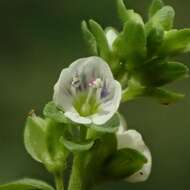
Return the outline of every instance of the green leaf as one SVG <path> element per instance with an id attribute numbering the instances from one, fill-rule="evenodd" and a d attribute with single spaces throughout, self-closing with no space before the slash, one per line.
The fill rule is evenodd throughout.
<path id="1" fill-rule="evenodd" d="M 39 162 L 43 162 L 44 159 L 47 152 L 46 142 L 45 138 L 46 122 L 46 121 L 41 118 L 34 115 L 28 117 L 27 120 L 24 133 L 24 141 L 25 147 L 27 151 L 32 157 L 34 159 Z"/>
<path id="2" fill-rule="evenodd" d="M 127 14 L 127 10 L 123 1 L 124 0 L 118 0 L 116 1 L 117 3 L 117 9 L 119 17 L 124 24 L 126 21 Z"/>
<path id="3" fill-rule="evenodd" d="M 61 123 L 67 123 L 67 119 L 64 114 L 64 112 L 57 108 L 55 104 L 53 103 L 55 102 L 49 102 L 44 108 L 43 112 L 44 116 L 51 119 Z"/>
<path id="4" fill-rule="evenodd" d="M 128 67 L 131 68 L 138 67 L 138 65 L 141 65 L 143 59 L 145 58 L 146 54 L 146 37 L 145 33 L 144 24 L 142 18 L 135 13 L 128 22 L 125 23 L 123 31 L 120 33 L 118 37 L 115 41 L 113 45 L 113 50 L 118 56 L 122 62 L 128 61 Z"/>
<path id="5" fill-rule="evenodd" d="M 76 142 L 78 141 L 67 140 L 65 137 L 61 137 L 60 140 L 60 141 L 69 151 L 73 152 L 77 152 L 86 151 L 90 149 L 91 149 L 94 144 L 94 141 L 90 140 L 85 140 L 81 142 L 80 141 Z"/>
<path id="6" fill-rule="evenodd" d="M 64 134 L 66 125 L 62 123 L 58 123 L 52 120 L 49 120 L 47 125 L 46 134 L 46 140 L 47 148 L 53 162 L 47 163 L 49 170 L 64 170 L 66 165 L 66 160 L 68 156 L 68 152 L 62 145 L 59 140 Z"/>
<path id="7" fill-rule="evenodd" d="M 144 96 L 156 99 L 160 102 L 158 103 L 160 103 L 164 105 L 169 105 L 175 103 L 179 101 L 183 98 L 184 98 L 184 95 L 179 93 L 172 92 L 161 88 L 147 88 L 146 91 L 146 93 L 144 93 Z"/>
<path id="8" fill-rule="evenodd" d="M 135 99 L 136 97 L 140 97 L 143 96 L 144 93 L 146 89 L 146 87 L 142 86 L 139 81 L 138 81 L 133 78 L 131 78 L 128 82 L 128 86 L 127 88 L 123 90 L 122 97 L 122 101 L 125 102 Z"/>
<path id="9" fill-rule="evenodd" d="M 134 12 L 135 11 L 131 9 L 127 9 L 123 0 L 115 0 L 117 1 L 117 5 L 118 13 L 119 17 L 123 24 L 124 24 L 129 21 L 136 19 L 139 19 L 140 15 Z"/>
<path id="10" fill-rule="evenodd" d="M 156 27 L 158 25 L 163 27 L 165 31 L 166 30 L 170 30 L 173 26 L 174 19 L 175 15 L 175 13 L 174 9 L 170 6 L 164 6 L 163 8 L 156 12 L 156 13 L 149 21 L 146 25 L 146 32 L 149 34 L 150 31 L 153 26 Z"/>
<path id="11" fill-rule="evenodd" d="M 11 182 L 6 184 L 0 185 L 0 190 L 54 190 L 54 188 L 45 182 L 39 180 L 31 179 L 26 179 L 28 178 L 20 180 L 13 182 Z"/>
<path id="12" fill-rule="evenodd" d="M 123 0 L 119 0 L 115 1 L 117 2 L 117 9 L 120 20 L 124 23 L 127 21 L 128 21 L 129 17 L 129 13 L 133 10 L 127 10 L 127 9 L 125 5 Z"/>
<path id="13" fill-rule="evenodd" d="M 190 29 L 182 29 L 180 30 L 172 30 L 165 33 L 164 40 L 161 47 L 159 48 L 158 53 L 161 56 L 174 56 L 179 54 L 182 53 L 190 52 Z"/>
<path id="14" fill-rule="evenodd" d="M 153 0 L 149 8 L 149 18 L 153 17 L 157 11 L 159 11 L 164 5 L 163 1 L 161 0 Z"/>
<path id="15" fill-rule="evenodd" d="M 96 22 L 94 20 L 90 20 L 89 23 L 91 31 L 95 38 L 98 46 L 98 50 L 101 57 L 108 61 L 110 56 L 109 46 L 107 40 L 105 33 L 101 26 Z"/>
<path id="16" fill-rule="evenodd" d="M 146 157 L 139 152 L 133 149 L 127 148 L 123 149 L 118 150 L 115 154 L 114 154 L 105 162 L 105 166 L 103 167 L 104 171 L 105 174 L 113 179 L 122 179 L 128 177 L 132 175 L 141 169 L 146 162 L 147 164 L 147 160 Z"/>
<path id="17" fill-rule="evenodd" d="M 157 60 L 154 60 L 144 66 L 144 68 L 140 70 L 139 71 L 136 75 L 138 79 L 143 85 L 155 87 L 163 86 L 164 85 L 179 79 L 186 78 L 188 77 L 189 70 L 187 66 L 181 63 L 177 62 L 169 62 Z"/>
<path id="18" fill-rule="evenodd" d="M 132 100 L 136 98 L 143 97 L 148 97 L 156 100 L 160 103 L 164 105 L 167 105 L 175 103 L 184 98 L 184 95 L 182 94 L 169 91 L 162 88 L 147 87 L 140 84 L 139 81 L 137 81 L 133 78 L 129 80 L 129 84 L 127 88 L 123 91 L 122 101 L 124 102 Z"/>
<path id="19" fill-rule="evenodd" d="M 98 55 L 98 51 L 97 44 L 96 40 L 94 36 L 90 31 L 88 27 L 86 22 L 84 20 L 81 24 L 81 27 L 85 41 L 88 48 L 91 54 L 92 52 L 92 55 Z"/>
<path id="20" fill-rule="evenodd" d="M 160 47 L 164 39 L 164 31 L 162 27 L 158 25 L 156 27 L 152 27 L 147 38 L 147 42 L 148 56 L 151 57 L 155 54 Z"/>
<path id="21" fill-rule="evenodd" d="M 96 131 L 107 133 L 113 133 L 117 131 L 120 123 L 119 114 L 116 113 L 111 119 L 104 124 L 102 125 L 98 125 L 92 124 L 87 127 L 89 127 L 95 130 Z"/>

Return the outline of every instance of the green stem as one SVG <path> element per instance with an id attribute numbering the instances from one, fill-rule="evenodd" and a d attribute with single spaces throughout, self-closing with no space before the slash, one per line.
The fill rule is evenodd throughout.
<path id="1" fill-rule="evenodd" d="M 85 171 L 84 164 L 84 159 L 85 159 L 83 154 L 81 153 L 78 154 L 74 156 L 72 171 L 69 183 L 69 187 L 68 190 L 84 190 L 86 189 L 85 180 L 84 181 L 85 174 L 84 169 Z"/>
<path id="2" fill-rule="evenodd" d="M 58 172 L 54 175 L 55 179 L 56 190 L 64 190 L 63 177 L 63 176 L 62 172 Z"/>
<path id="3" fill-rule="evenodd" d="M 101 173 L 103 164 L 106 159 L 116 150 L 116 139 L 115 134 L 104 134 L 104 135 L 98 138 L 92 149 L 87 151 L 74 154 L 74 157 L 72 170 L 69 183 L 69 187 L 68 190 L 88 190 L 92 189 L 95 184 L 97 184 L 101 177 Z M 91 138 L 100 135 L 95 132 L 97 131 L 89 130 L 88 130 L 87 138 Z"/>

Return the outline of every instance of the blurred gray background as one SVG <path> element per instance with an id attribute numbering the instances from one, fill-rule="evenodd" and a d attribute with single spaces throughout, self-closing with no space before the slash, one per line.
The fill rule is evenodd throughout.
<path id="1" fill-rule="evenodd" d="M 32 108 L 36 109 L 38 114 L 41 114 L 43 106 L 51 99 L 53 86 L 62 68 L 66 66 L 79 57 L 88 56 L 82 37 L 80 29 L 80 22 L 84 19 L 88 19 L 92 18 L 96 20 L 104 26 L 114 26 L 119 29 L 121 27 L 116 15 L 115 0 L 39 0 L 0 0 L 0 79 L 1 83 L 0 92 L 0 183 L 2 183 L 24 177 L 31 177 L 43 179 L 52 183 L 52 178 L 41 165 L 32 160 L 25 150 L 23 144 L 23 131 L 27 114 Z M 152 152 L 153 158 L 153 168 L 151 177 L 146 183 L 130 184 L 122 182 L 107 184 L 97 187 L 97 190 L 119 190 L 127 189 L 132 190 L 155 190 L 159 189 L 186 190 L 190 189 L 190 153 L 189 149 L 190 145 L 190 80 L 176 82 L 171 88 L 178 89 L 182 92 L 186 92 L 186 98 L 175 105 L 167 107 L 158 104 L 148 99 L 139 99 L 122 106 L 121 110 L 127 119 L 129 128 L 134 128 L 141 132 Z M 165 2 L 173 6 L 177 13 L 175 24 L 177 28 L 190 27 L 190 0 L 166 0 Z M 146 17 L 149 0 L 127 0 L 128 7 L 135 9 Z M 190 55 L 177 58 L 189 64 L 190 60 Z"/>

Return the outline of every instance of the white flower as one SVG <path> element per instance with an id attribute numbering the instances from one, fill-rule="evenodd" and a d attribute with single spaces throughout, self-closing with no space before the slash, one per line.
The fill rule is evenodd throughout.
<path id="1" fill-rule="evenodd" d="M 114 42 L 118 36 L 118 35 L 117 31 L 113 28 L 112 27 L 108 27 L 105 32 L 108 43 L 110 50 L 112 50 L 112 47 Z"/>
<path id="2" fill-rule="evenodd" d="M 124 127 L 124 121 L 123 119 L 118 130 L 117 135 L 118 149 L 126 148 L 130 148 L 134 149 L 138 151 L 142 154 L 147 158 L 147 162 L 139 171 L 127 178 L 125 179 L 129 182 L 135 183 L 136 182 L 141 182 L 147 180 L 150 174 L 152 165 L 152 159 L 150 151 L 147 146 L 146 146 L 140 133 L 135 130 L 126 130 L 126 127 Z"/>
<path id="3" fill-rule="evenodd" d="M 103 124 L 111 118 L 116 112 L 120 104 L 121 96 L 121 87 L 120 83 L 114 80 L 112 73 L 107 63 L 102 59 L 98 57 L 91 57 L 79 59 L 74 62 L 67 68 L 62 70 L 61 74 L 57 82 L 54 87 L 54 93 L 53 100 L 56 106 L 63 110 L 66 117 L 74 122 L 84 124 L 89 124 L 93 123 L 99 125 Z"/>

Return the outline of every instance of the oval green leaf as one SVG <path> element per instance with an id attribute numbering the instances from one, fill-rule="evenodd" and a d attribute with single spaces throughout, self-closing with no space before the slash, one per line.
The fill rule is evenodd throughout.
<path id="1" fill-rule="evenodd" d="M 32 157 L 34 159 L 39 162 L 42 162 L 47 152 L 46 142 L 45 138 L 46 122 L 46 121 L 39 117 L 35 116 L 29 116 L 27 119 L 27 120 L 24 133 L 24 141 L 25 147 L 27 151 Z"/>
<path id="2" fill-rule="evenodd" d="M 171 30 L 165 33 L 164 39 L 162 44 L 158 51 L 158 55 L 161 56 L 174 56 L 179 54 L 184 53 L 190 52 L 190 29 L 182 29 L 180 30 Z"/>
<path id="3" fill-rule="evenodd" d="M 103 29 L 98 23 L 93 20 L 91 20 L 90 19 L 89 24 L 91 31 L 95 38 L 98 46 L 99 55 L 107 61 L 109 61 L 110 55 L 109 47 L 107 39 L 105 33 Z"/>
<path id="4" fill-rule="evenodd" d="M 120 61 L 124 62 L 128 61 L 127 62 L 128 69 L 139 67 L 143 61 L 146 55 L 146 38 L 144 24 L 142 18 L 136 13 L 132 13 L 129 21 L 125 23 L 123 30 L 114 42 L 113 46 L 113 50 L 115 53 L 120 59 Z"/>
<path id="5" fill-rule="evenodd" d="M 109 177 L 113 179 L 122 179 L 130 176 L 140 170 L 147 161 L 146 157 L 136 150 L 128 148 L 123 149 L 119 150 L 114 154 L 105 162 L 105 166 L 103 168 L 105 174 Z"/>
<path id="6" fill-rule="evenodd" d="M 81 24 L 81 28 L 83 33 L 84 39 L 89 50 L 92 55 L 98 55 L 98 51 L 96 39 L 92 33 L 90 31 L 88 27 L 86 22 L 84 20 Z"/>
<path id="7" fill-rule="evenodd" d="M 163 1 L 161 0 L 153 0 L 149 8 L 149 18 L 153 17 L 157 11 L 161 9 L 164 5 Z"/>
<path id="8" fill-rule="evenodd" d="M 13 182 L 11 182 L 6 184 L 0 185 L 0 190 L 54 190 L 54 188 L 45 182 L 39 180 L 31 179 L 26 179 L 28 178 L 20 180 Z"/>

